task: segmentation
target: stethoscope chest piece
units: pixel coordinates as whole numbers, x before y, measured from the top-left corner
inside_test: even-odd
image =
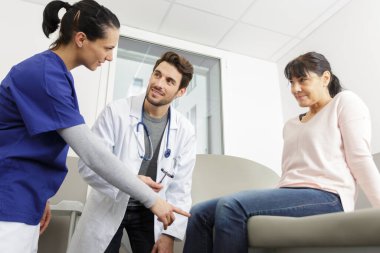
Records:
[[[171,154],[171,149],[166,149],[164,153],[164,157],[167,158],[169,158]]]

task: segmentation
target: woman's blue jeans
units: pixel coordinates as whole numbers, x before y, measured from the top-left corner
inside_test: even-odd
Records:
[[[192,216],[189,218],[184,249],[183,253],[202,253],[206,252],[223,253],[244,253],[248,252],[248,245],[247,222],[250,217],[260,215],[300,217],[326,213],[339,212],[343,210],[339,196],[336,194],[316,189],[308,188],[276,188],[278,189],[244,191],[228,196],[200,203],[194,206],[191,210]]]

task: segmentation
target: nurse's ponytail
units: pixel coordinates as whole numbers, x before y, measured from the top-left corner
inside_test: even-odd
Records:
[[[45,36],[49,38],[50,34],[54,32],[58,29],[60,21],[58,14],[60,9],[63,8],[67,10],[72,7],[69,3],[61,1],[51,1],[45,8],[43,14],[43,19],[42,28],[45,35]]]
[[[81,32],[85,33],[88,40],[93,41],[97,39],[101,39],[106,37],[106,28],[113,28],[120,29],[120,23],[115,14],[105,7],[92,0],[83,0],[71,5],[66,2],[57,0],[49,3],[44,10],[42,28],[44,33],[47,37],[59,28],[59,37],[51,46],[51,48],[56,49],[62,45],[66,45],[70,43],[73,37],[76,32]],[[58,13],[62,8],[66,8],[66,12],[63,16],[61,21],[59,18]]]

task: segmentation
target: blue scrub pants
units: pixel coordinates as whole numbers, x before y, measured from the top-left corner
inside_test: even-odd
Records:
[[[191,217],[189,218],[184,249],[183,253],[204,253],[208,252],[221,253],[248,253],[248,245],[247,221],[251,216],[262,215],[300,217],[326,213],[339,212],[343,210],[339,196],[333,193],[311,188],[276,188],[278,189],[244,191],[228,196],[200,203],[194,206],[191,210]]]

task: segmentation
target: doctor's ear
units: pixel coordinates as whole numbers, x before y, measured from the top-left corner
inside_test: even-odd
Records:
[[[186,91],[186,88],[183,88],[179,89],[177,93],[176,98],[180,97],[184,95]]]
[[[81,48],[87,39],[87,37],[85,33],[81,32],[77,32],[74,36],[74,41],[77,46],[77,47]]]

